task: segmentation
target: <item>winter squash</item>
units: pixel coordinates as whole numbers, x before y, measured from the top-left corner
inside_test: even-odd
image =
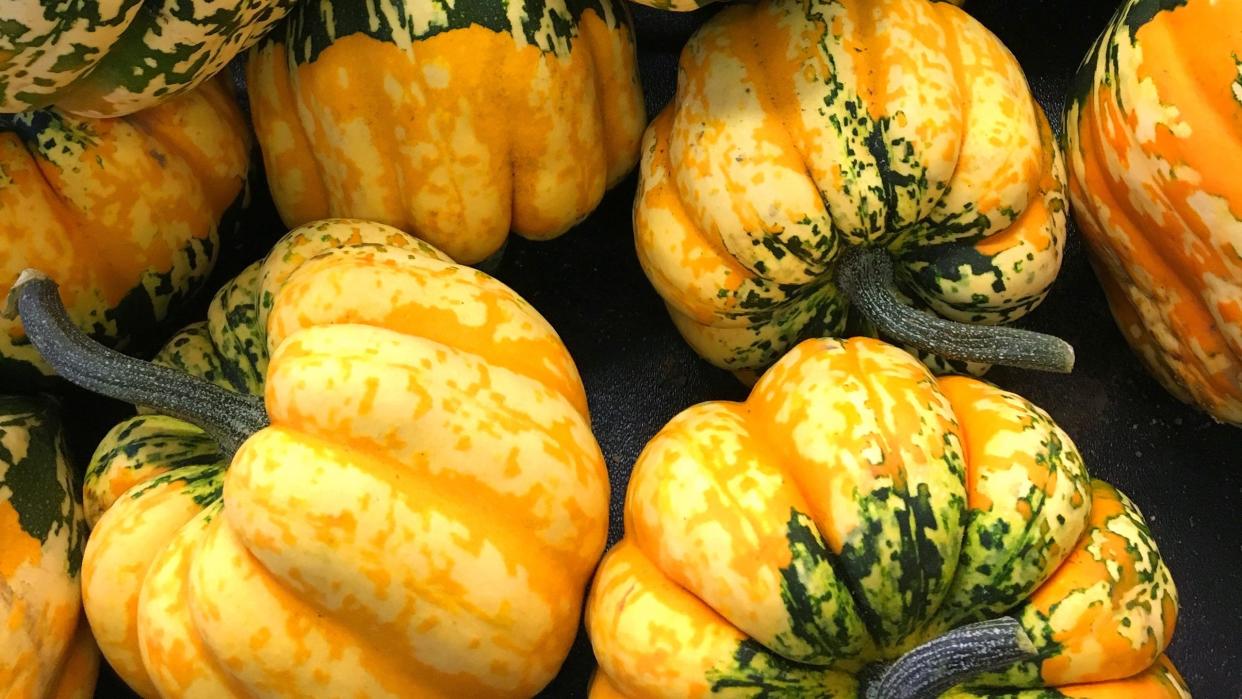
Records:
[[[1073,208],[1118,326],[1151,373],[1176,397],[1198,406],[1222,421],[1242,426],[1242,194],[1234,170],[1242,149],[1242,89],[1238,81],[1238,56],[1242,54],[1242,35],[1229,29],[1242,23],[1242,5],[1201,0],[1172,3],[1157,3],[1128,0],[1120,8],[1081,66],[1065,117]]]
[[[604,557],[587,602],[587,627],[601,670],[593,696],[695,697],[735,690],[796,696],[933,697],[965,682],[958,696],[991,696],[1021,689],[1091,684],[1095,691],[1117,681],[1172,688],[1149,696],[1189,696],[1163,655],[1177,616],[1177,591],[1146,525],[1133,503],[1106,483],[1090,478],[1073,443],[1046,413],[1020,397],[970,377],[936,378],[911,355],[875,339],[807,340],[766,371],[745,403],[709,402],[683,411],[650,441],[634,467],[624,505],[625,537]]]
[[[676,97],[646,131],[634,218],[636,245],[645,272],[668,306],[676,327],[699,354],[715,365],[735,371],[763,370],[803,338],[875,332],[962,368],[1013,361],[1000,355],[1017,344],[1004,330],[982,327],[1016,320],[1041,303],[1059,270],[1065,242],[1064,167],[1058,146],[1016,60],[993,34],[958,8],[925,0],[765,0],[757,4],[727,7],[700,29],[682,51]],[[1046,339],[1037,368],[1068,370],[1073,358],[1067,347]],[[913,302],[957,323],[909,309]]]
[[[90,699],[97,679],[99,656],[81,609],[79,574],[87,531],[75,478],[66,456],[61,420],[56,406],[48,399],[0,396],[0,686],[6,699]]]
[[[155,409],[118,425],[99,446],[88,471],[84,500],[94,525],[83,563],[83,597],[101,651],[121,676],[143,696],[249,697],[271,691],[297,696],[530,696],[555,675],[576,633],[586,583],[605,545],[608,487],[603,458],[590,430],[585,394],[575,366],[554,331],[534,309],[501,283],[392,228],[364,221],[328,220],[292,230],[267,256],[216,293],[207,319],[172,339],[153,365],[92,345],[58,316],[55,286],[46,280],[20,281],[14,298],[36,345],[69,380]]]
[[[186,95],[130,117],[112,120],[80,118],[53,108],[0,117],[0,288],[9,288],[23,268],[37,267],[49,273],[60,285],[72,318],[96,339],[117,347],[164,318],[197,291],[214,266],[220,244],[220,229],[231,230],[231,213],[245,202],[250,143],[243,116],[226,85],[215,80]],[[0,383],[10,390],[46,387],[49,368],[24,336],[19,321],[0,319]]]
[[[680,12],[692,11],[703,7],[719,0],[634,0],[635,2],[659,9]],[[963,6],[966,0],[935,0],[933,1],[945,2],[952,5],[959,6]]]
[[[0,113],[14,113],[56,104],[65,112],[90,117],[122,116],[151,107],[191,90],[221,70],[234,56],[248,47],[293,6],[295,0],[95,0],[83,3],[52,2],[48,0],[8,0],[0,6]]]
[[[347,0],[299,4],[284,24],[253,50],[248,69],[250,98],[271,192],[283,221],[290,226],[331,216],[359,217],[387,223],[429,241],[461,263],[478,263],[500,251],[510,231],[531,239],[555,238],[588,214],[609,188],[635,166],[645,115],[628,12],[620,0],[540,0],[518,4],[489,0],[452,5],[423,0],[385,0],[364,4]]]

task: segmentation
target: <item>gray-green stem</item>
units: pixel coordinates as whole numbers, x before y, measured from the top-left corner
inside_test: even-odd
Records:
[[[908,306],[901,301],[893,277],[893,263],[887,250],[875,247],[857,247],[846,251],[838,275],[839,283],[853,305],[887,338],[950,360],[982,363],[1061,373],[1072,372],[1075,358],[1073,348],[1063,340],[1049,335],[1013,328],[959,323]]]
[[[1037,652],[1029,637],[1014,618],[1004,617],[960,627],[911,650],[886,668],[876,680],[866,686],[865,699],[934,699],[953,687],[968,681],[983,673],[1001,669],[1015,662],[1036,659]]]
[[[28,339],[59,376],[85,389],[119,400],[141,405],[197,425],[217,441],[225,455],[230,458],[248,437],[270,423],[262,398],[232,392],[199,378],[126,355],[108,348],[88,337],[69,318],[55,282],[38,270],[26,270],[19,276],[10,293],[6,314],[20,316]]]

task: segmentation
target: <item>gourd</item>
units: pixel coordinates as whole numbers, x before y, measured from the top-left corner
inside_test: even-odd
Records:
[[[13,113],[55,104],[68,113],[91,117],[121,117],[153,106],[193,89],[222,69],[235,55],[244,50],[292,7],[295,0],[97,0],[69,3],[46,0],[8,0],[0,5],[0,112]]]
[[[1242,54],[1242,41],[1237,32],[1220,30],[1242,22],[1242,8],[1238,4],[1190,0],[1174,4],[1129,1],[1123,3],[1082,64],[1066,109],[1066,136],[1073,209],[1118,327],[1142,362],[1169,392],[1224,422],[1242,425],[1242,197],[1234,170],[1242,149],[1242,90],[1238,82],[1238,56]]]
[[[87,532],[80,497],[67,455],[58,407],[49,399],[0,396],[0,686],[5,699],[89,699],[93,694],[100,659],[81,608],[79,574]]]
[[[988,326],[1017,320],[1041,303],[1060,269],[1065,239],[1064,164],[1051,130],[1014,57],[986,28],[954,6],[922,0],[765,0],[757,4],[726,7],[698,30],[682,52],[676,97],[646,130],[634,216],[636,247],[645,273],[664,300],[679,331],[699,354],[715,365],[738,372],[762,371],[798,342],[809,337],[878,333],[915,349],[935,364],[979,371],[997,362],[1066,372],[1073,363],[1072,351],[1062,343]],[[955,323],[910,308],[913,303]]]
[[[40,267],[60,284],[71,317],[94,338],[113,346],[122,346],[168,316],[199,290],[217,260],[221,231],[231,232],[233,215],[246,201],[250,143],[244,119],[226,84],[215,80],[181,97],[124,119],[80,118],[53,108],[0,117],[0,250],[0,288],[8,289],[25,267]],[[0,381],[9,391],[48,387],[51,370],[24,335],[19,321],[0,319]]]
[[[680,12],[684,12],[696,10],[719,1],[717,0],[632,0],[638,3],[659,9]],[[965,4],[965,0],[935,0],[933,1],[943,2],[960,7]]]
[[[1163,653],[1171,638],[1178,611],[1176,586],[1136,505],[1110,485],[1090,478],[1072,441],[1046,413],[1021,397],[970,377],[935,378],[915,357],[875,339],[807,340],[765,372],[746,401],[701,403],[676,416],[647,445],[634,466],[624,504],[624,536],[602,561],[587,602],[586,625],[600,669],[592,696],[689,698],[717,694],[891,699],[938,696],[959,684],[955,697],[1190,696]]]
[[[541,0],[517,4],[491,0],[451,4],[422,0],[381,0],[363,5],[349,0],[329,0],[302,4],[252,52],[247,75],[255,125],[273,198],[282,219],[291,226],[331,216],[360,217],[393,225],[432,243],[458,261],[474,265],[499,253],[510,232],[539,241],[558,236],[593,211],[605,191],[635,166],[645,115],[627,7],[617,0]]]
[[[77,384],[154,409],[117,425],[100,444],[88,470],[84,500],[93,528],[83,563],[84,606],[104,655],[122,678],[143,696],[252,697],[269,691],[291,696],[530,696],[554,677],[576,634],[586,583],[606,543],[608,484],[602,456],[591,432],[583,386],[570,356],[548,323],[513,291],[481,272],[454,264],[443,253],[393,228],[364,221],[330,220],[297,228],[215,295],[206,320],[173,337],[153,365],[120,355],[84,339],[61,315],[54,285],[31,272],[12,295],[34,342],[59,372]]]

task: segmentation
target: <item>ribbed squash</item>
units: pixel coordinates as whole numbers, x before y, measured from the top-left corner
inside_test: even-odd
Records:
[[[632,0],[635,2],[659,9],[680,12],[692,11],[716,2],[719,0]],[[965,0],[933,0],[957,6],[961,6],[965,4]]]
[[[191,326],[168,343],[156,363],[177,369],[141,379],[159,368],[113,353],[99,363],[100,381],[149,393],[127,397],[199,419],[207,431],[165,414],[142,414],[115,427],[96,450],[84,488],[87,512],[94,525],[83,563],[83,599],[100,647],[117,672],[144,697],[251,697],[267,693],[309,697],[532,696],[555,675],[575,636],[586,585],[606,542],[608,485],[603,458],[591,433],[585,396],[576,368],[551,326],[513,291],[481,272],[454,264],[435,248],[381,224],[335,219],[291,231],[269,254],[217,293],[205,322]],[[256,425],[253,410],[271,425],[242,440]],[[71,363],[56,368],[79,381]],[[219,444],[239,449],[230,460]],[[207,379],[185,389],[191,375]]]
[[[995,36],[957,7],[925,0],[765,0],[757,4],[725,8],[695,34],[682,52],[676,97],[646,132],[634,223],[639,259],[684,337],[706,360],[729,370],[762,370],[803,338],[873,332],[874,315],[843,282],[852,260],[883,252],[895,269],[897,288],[890,295],[965,324],[1000,324],[1018,319],[1042,302],[1060,267],[1065,239],[1064,167],[1058,146],[1016,60]],[[903,321],[879,328],[886,338],[900,330]]]
[[[224,82],[214,81],[179,98],[123,119],[87,119],[51,108],[0,117],[0,287],[9,288],[23,268],[40,267],[59,283],[71,316],[91,337],[117,347],[162,319],[198,290],[217,260],[221,229],[232,231],[232,210],[245,203],[250,141],[243,116]],[[24,336],[20,321],[0,318],[0,381],[8,390],[44,385],[50,369]]]
[[[1065,117],[1074,212],[1092,254],[1092,261],[1121,331],[1154,376],[1177,397],[1198,406],[1220,420],[1242,426],[1242,187],[1235,171],[1242,156],[1242,24],[1242,5],[1236,2],[1127,0],[1120,8],[1081,66]]]
[[[49,400],[0,396],[0,695],[7,699],[91,699],[98,674],[99,654],[82,611],[79,576],[87,530],[79,494],[67,456],[58,409]]]
[[[457,261],[475,264],[499,251],[511,230],[530,239],[558,237],[594,209],[605,190],[634,167],[645,117],[627,8],[618,0],[538,0],[516,3],[488,0],[452,4],[423,0],[325,0],[304,3],[253,52],[248,70],[250,97],[271,191],[280,214],[288,226],[333,216],[366,218],[393,225],[433,243]]]
[[[56,103],[65,112],[91,117],[122,116],[151,107],[190,90],[220,71],[234,56],[248,47],[291,8],[296,0],[88,0],[73,2],[54,0],[6,0],[0,4],[0,112],[19,112]]]
[[[587,604],[587,627],[601,670],[592,696],[687,698],[736,692],[749,696],[868,697],[885,662],[934,647],[948,630],[994,618],[1012,618],[1034,646],[1020,659],[969,679],[952,697],[1052,697],[1070,696],[1189,697],[1164,656],[1178,612],[1176,587],[1135,504],[1107,484],[1090,478],[1072,441],[1041,408],[989,384],[960,376],[937,379],[911,355],[878,340],[865,339],[804,341],[764,374],[745,403],[707,402],[680,413],[649,443],[633,469],[624,507],[625,537],[604,557]],[[889,699],[926,694],[879,691]]]

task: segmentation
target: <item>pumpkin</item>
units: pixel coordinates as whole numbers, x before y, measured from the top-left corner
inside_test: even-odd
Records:
[[[1242,22],[1242,5],[1198,0],[1170,3],[1131,0],[1123,3],[1082,64],[1066,112],[1066,136],[1073,209],[1118,327],[1152,374],[1176,397],[1198,406],[1219,420],[1242,426],[1242,193],[1233,170],[1242,152],[1242,86],[1239,82],[1238,56],[1242,54],[1242,34],[1231,30]]]
[[[395,226],[433,243],[460,263],[479,263],[499,252],[511,230],[524,237],[541,240],[556,237],[590,213],[606,190],[635,166],[645,115],[627,7],[616,0],[538,0],[517,4],[488,0],[453,5],[425,0],[378,0],[373,3],[326,0],[302,4],[252,52],[247,75],[254,121],[274,202],[285,224],[292,226],[331,216],[361,217]]]
[[[6,699],[89,699],[93,693],[99,667],[99,655],[82,612],[79,576],[87,530],[79,495],[68,459],[57,406],[47,399],[0,396],[0,686]]]
[[[1176,589],[1145,522],[1134,504],[1110,485],[1090,478],[1072,441],[1044,411],[1016,395],[968,376],[937,378],[910,354],[876,339],[807,340],[766,371],[745,402],[706,402],[680,413],[649,442],[634,467],[624,503],[624,538],[604,557],[587,601],[586,624],[601,671],[593,696],[690,698],[714,694],[897,698],[935,696],[961,684],[956,696],[1012,696],[1021,689],[1050,688],[1029,697],[1081,696],[1068,688],[1089,685],[1083,696],[1100,696],[1124,686],[1168,688],[1138,696],[1189,697],[1163,653],[1170,640],[1178,610]]]
[[[144,697],[357,696],[531,696],[554,677],[576,634],[586,583],[606,543],[608,484],[602,456],[591,432],[583,386],[571,358],[548,322],[509,288],[395,229],[370,222],[331,220],[296,229],[215,296],[205,321],[171,339],[154,365],[91,344],[60,317],[54,284],[46,280],[21,282],[14,297],[35,343],[63,375],[81,385],[151,407],[155,410],[119,424],[99,445],[88,471],[84,500],[94,525],[83,560],[83,601],[101,649],[120,676]]]
[[[250,144],[243,116],[224,82],[213,81],[186,95],[130,117],[112,120],[81,118],[53,108],[0,117],[0,285],[10,286],[27,266],[43,269],[59,283],[71,316],[91,336],[110,345],[121,346],[173,312],[199,290],[217,260],[221,230],[229,230],[233,212],[245,203]],[[24,335],[20,322],[0,319],[0,378],[7,389],[46,387],[50,369]]]
[[[293,5],[295,0],[94,0],[70,3],[47,0],[8,0],[0,6],[0,112],[12,113],[57,104],[66,112],[89,117],[123,116],[151,107],[191,90],[221,70],[232,58],[256,40]]]
[[[980,372],[990,363],[1015,363],[1003,353],[1030,342],[988,326],[1017,320],[1043,301],[1060,268],[1065,241],[1064,167],[1058,146],[1016,60],[994,35],[955,6],[923,0],[765,0],[755,5],[726,7],[696,32],[682,52],[676,96],[645,133],[634,224],[639,260],[683,336],[700,355],[719,367],[741,372],[761,371],[803,338],[875,333],[924,352],[931,361]],[[1068,346],[1046,339],[1030,349],[1036,368],[1065,371],[1073,364]],[[956,322],[948,324],[907,304],[911,302]]]

